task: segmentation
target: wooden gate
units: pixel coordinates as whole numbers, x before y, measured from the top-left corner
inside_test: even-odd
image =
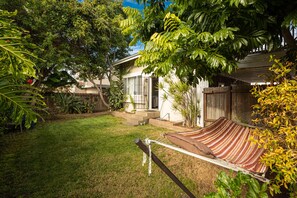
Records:
[[[256,103],[256,99],[252,96],[250,92],[251,86],[228,86],[226,87],[221,87],[205,88],[203,92],[204,94],[204,124],[207,125],[221,117],[225,117],[232,120],[241,122],[251,124],[252,115],[252,106]]]
[[[205,88],[203,92],[204,94],[204,124],[207,125],[219,118],[221,117],[225,117],[230,119],[230,87],[215,87],[213,88]]]

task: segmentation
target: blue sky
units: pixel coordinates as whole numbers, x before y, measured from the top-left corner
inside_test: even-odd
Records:
[[[141,10],[144,8],[144,5],[139,5],[136,1],[132,0],[124,0],[123,2],[123,6],[126,7],[130,7],[135,8]],[[129,52],[131,53],[129,54],[134,54],[138,52],[138,51],[143,49],[144,48],[144,44],[140,42],[139,42],[134,46],[129,47],[133,50]]]
[[[123,6],[126,7],[128,6],[133,8],[137,8],[137,9],[141,10],[145,7],[143,5],[139,5],[136,1],[132,0],[124,0],[123,2]]]
[[[135,8],[139,10],[143,10],[144,6],[143,4],[141,5],[140,5],[134,0],[123,0],[123,6],[126,7],[130,7]],[[140,42],[139,42],[134,46],[129,47],[133,50],[129,53],[131,54],[134,54],[138,52],[140,50],[144,49],[144,44]],[[170,5],[171,4],[170,0],[169,2],[165,2],[166,7]]]

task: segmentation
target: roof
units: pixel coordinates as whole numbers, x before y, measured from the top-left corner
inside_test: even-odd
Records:
[[[141,56],[137,53],[135,54],[134,54],[119,60],[115,62],[114,62],[113,66],[116,66],[122,64],[126,62],[128,62],[132,60],[134,60],[140,57]]]
[[[221,75],[225,76],[238,80],[248,83],[252,83],[265,82],[266,78],[266,75],[270,73],[269,68],[272,64],[270,61],[270,57],[272,54],[275,55],[275,58],[278,58],[282,57],[285,53],[284,49],[281,51],[277,51],[270,53],[261,53],[251,54],[242,60],[239,61],[237,70],[231,74],[223,74]],[[135,54],[134,54],[114,62],[114,66],[120,65],[127,62],[134,60],[135,60],[141,56],[137,53]]]
[[[254,83],[265,82],[266,80],[266,76],[270,74],[269,67],[274,63],[270,62],[270,56],[275,54],[275,58],[279,58],[285,55],[285,51],[283,50],[281,51],[277,51],[270,53],[263,53],[251,54],[246,57],[242,60],[239,61],[237,70],[231,74],[222,74],[225,76],[238,80],[249,83]]]

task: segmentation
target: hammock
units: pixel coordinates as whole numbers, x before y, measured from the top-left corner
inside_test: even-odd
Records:
[[[181,147],[194,153],[199,154],[206,156],[218,158],[226,161],[249,171],[256,173],[266,173],[267,167],[259,161],[259,160],[263,153],[264,149],[258,147],[257,145],[250,142],[249,139],[251,135],[249,127],[243,126],[225,118],[220,118],[208,126],[199,130],[191,132],[184,132],[172,134],[166,134],[165,136],[173,143]]]
[[[189,132],[171,133],[165,135],[170,141],[180,147],[179,148],[153,140],[146,139],[146,144],[155,143],[166,147],[203,160],[223,167],[237,171],[241,171],[254,177],[262,181],[270,181],[264,177],[267,170],[266,166],[260,162],[260,158],[264,152],[264,149],[258,148],[256,144],[251,143],[249,139],[251,135],[250,128],[234,122],[225,118],[220,118],[207,127],[194,131]]]

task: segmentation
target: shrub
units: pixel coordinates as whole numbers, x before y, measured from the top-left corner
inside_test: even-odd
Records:
[[[253,113],[256,118],[253,121],[258,125],[262,126],[263,128],[256,129],[253,131],[254,135],[258,139],[253,139],[258,145],[267,150],[261,159],[264,164],[270,168],[274,176],[269,187],[272,194],[281,192],[281,187],[288,189],[293,193],[295,190],[295,196],[292,193],[292,197],[297,197],[296,196],[297,168],[297,88],[296,73],[293,72],[296,67],[293,62],[276,60],[270,69],[273,73],[270,85],[265,87],[255,86],[252,90],[252,94],[257,98],[258,104],[254,106],[254,111]]]
[[[267,184],[265,183],[261,185],[260,184],[257,180],[248,175],[244,174],[240,172],[237,173],[236,177],[233,178],[229,176],[224,172],[220,172],[215,183],[216,189],[217,187],[217,192],[213,192],[205,196],[205,198],[239,198],[243,197],[254,198],[268,198],[268,196],[266,192],[267,190]]]
[[[122,81],[120,80],[116,81],[111,81],[109,93],[109,98],[108,96],[110,108],[113,110],[118,110],[123,108],[125,100],[124,93],[124,85]]]
[[[92,113],[94,108],[95,107],[91,104],[82,100],[81,98],[71,94],[67,94],[59,93],[55,95],[54,94],[53,99],[60,112],[65,113],[71,113],[69,114],[78,113]]]

